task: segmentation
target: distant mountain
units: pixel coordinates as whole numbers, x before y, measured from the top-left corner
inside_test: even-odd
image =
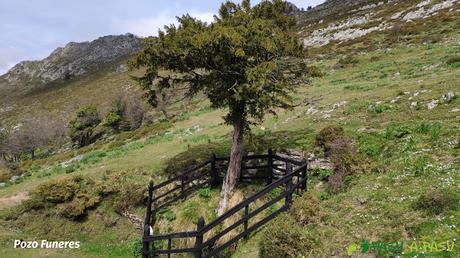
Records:
[[[0,90],[7,92],[8,96],[25,94],[49,84],[63,82],[81,77],[92,72],[96,72],[108,68],[116,69],[120,64],[120,62],[130,57],[136,52],[140,50],[142,43],[142,39],[130,34],[115,36],[107,36],[101,37],[93,41],[80,43],[70,42],[64,47],[57,48],[45,59],[38,61],[25,61],[21,62],[15,66],[4,75],[0,77]]]

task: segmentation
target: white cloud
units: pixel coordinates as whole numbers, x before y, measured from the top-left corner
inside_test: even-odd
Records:
[[[0,75],[2,75],[5,73],[17,63],[23,59],[26,55],[25,51],[21,49],[13,47],[5,46],[0,46]]]
[[[325,0],[290,0],[289,2],[293,3],[294,4],[298,7],[301,8],[301,7],[306,8],[309,6],[315,6],[321,4],[325,2]]]
[[[148,36],[157,35],[159,29],[163,29],[164,25],[177,24],[177,21],[174,15],[173,15],[168,12],[163,12],[159,15],[154,17],[145,17],[137,19],[122,20],[120,19],[114,20],[112,24],[114,30],[120,33],[124,33],[128,32],[140,36],[144,37]],[[213,13],[207,13],[203,12],[191,11],[190,14],[191,16],[208,23],[213,21]]]

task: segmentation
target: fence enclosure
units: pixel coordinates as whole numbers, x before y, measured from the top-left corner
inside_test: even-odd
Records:
[[[157,185],[149,184],[148,190],[147,209],[145,218],[143,240],[143,258],[154,257],[161,255],[169,257],[173,254],[188,254],[196,258],[212,257],[243,238],[247,238],[250,234],[274,218],[280,213],[288,209],[292,202],[293,193],[300,194],[307,189],[307,164],[305,160],[300,161],[288,157],[274,154],[270,149],[266,155],[254,155],[244,156],[239,181],[254,180],[265,180],[267,185],[262,189],[230,209],[223,214],[207,224],[202,217],[197,221],[196,230],[163,234],[153,234],[152,230],[154,222],[154,212],[188,196],[199,189],[205,187],[218,185],[223,177],[222,169],[230,158],[219,158],[213,154],[210,160],[197,165],[181,174]],[[179,239],[187,239],[195,245],[184,248],[174,248],[173,243]],[[242,232],[224,241],[219,241],[230,232],[242,226]],[[221,227],[224,221],[232,218],[237,220],[226,227],[217,231],[217,227]],[[270,198],[266,198],[274,189],[281,189],[281,192]],[[166,248],[160,249],[155,243],[166,241]],[[275,210],[270,210],[274,205],[284,200],[283,205]],[[264,199],[270,199],[257,207],[255,202]],[[269,215],[264,216],[264,212]]]

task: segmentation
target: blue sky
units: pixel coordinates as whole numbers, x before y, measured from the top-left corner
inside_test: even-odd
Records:
[[[35,60],[45,58],[56,48],[64,45],[71,41],[77,42],[93,40],[101,36],[124,34],[128,32],[141,36],[153,35],[163,26],[174,22],[176,16],[188,13],[205,21],[211,21],[213,15],[217,11],[222,0],[77,0],[0,0],[0,74],[4,73],[15,64],[24,60]],[[294,0],[290,1],[300,7],[316,6],[325,0]],[[253,5],[261,0],[252,0]]]

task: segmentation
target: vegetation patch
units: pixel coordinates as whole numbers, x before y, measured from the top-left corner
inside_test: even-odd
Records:
[[[260,241],[259,252],[260,257],[278,258],[279,257],[300,257],[309,253],[315,244],[315,239],[312,233],[305,230],[298,224],[296,220],[286,214],[283,214],[279,216],[268,225],[263,232],[263,236]]]
[[[421,195],[418,199],[415,204],[415,208],[418,209],[423,210],[431,214],[440,214],[449,211],[457,211],[460,206],[460,196],[459,192],[454,189],[446,188],[442,189],[433,189]]]
[[[359,159],[357,149],[354,142],[350,137],[346,136],[342,127],[333,125],[325,127],[321,130],[316,138],[316,146],[322,148],[324,152],[324,156],[332,161],[334,173],[328,177],[328,181],[334,192],[336,192],[343,188],[348,178],[358,170],[358,164],[363,161]]]
[[[113,209],[113,210],[119,213],[130,208],[143,205],[145,197],[145,186],[136,183],[131,179],[126,178],[126,173],[114,173],[104,177],[100,180],[94,180],[85,176],[75,176],[68,178],[49,181],[40,185],[30,193],[30,198],[24,202],[5,217],[10,219],[15,218],[27,212],[34,210],[58,215],[71,220],[79,220],[86,217],[89,210],[97,207],[105,198]]]

